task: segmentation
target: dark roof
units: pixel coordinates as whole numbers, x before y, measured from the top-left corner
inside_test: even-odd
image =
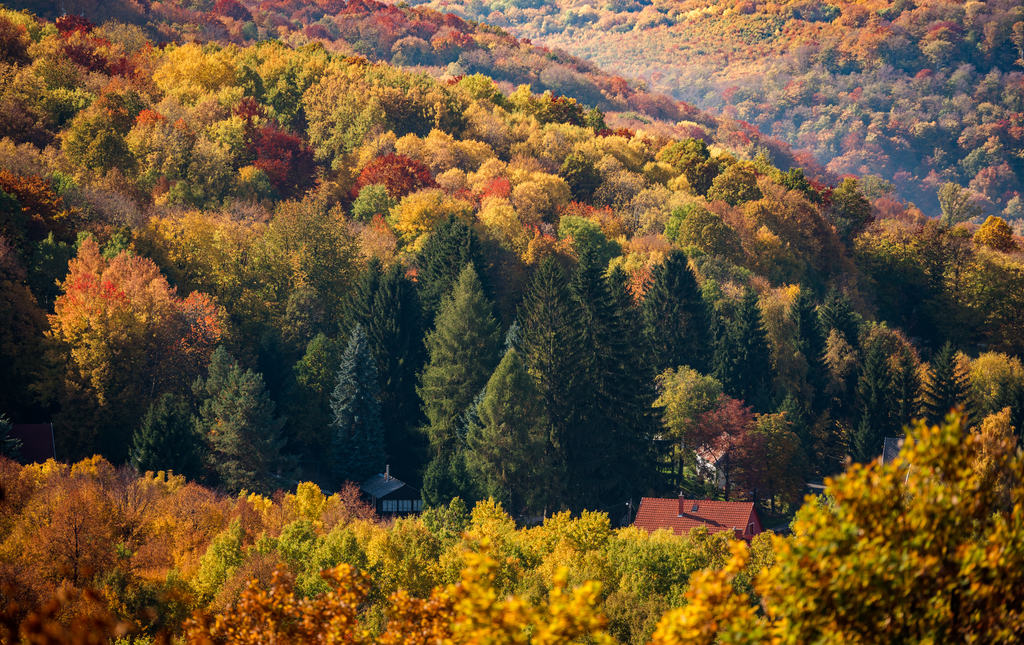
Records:
[[[44,462],[48,459],[56,458],[51,423],[39,423],[37,424],[13,424],[9,436],[21,440],[22,444],[19,453],[20,460],[25,463]]]
[[[373,476],[362,483],[360,488],[366,494],[376,499],[381,498],[407,485],[406,484],[392,476],[381,473]]]
[[[634,524],[650,532],[659,529],[669,528],[678,535],[688,534],[691,529],[701,526],[707,527],[708,532],[713,534],[722,531],[737,531],[741,534],[745,532],[755,513],[753,502],[732,502],[670,498],[653,498],[643,497]],[[681,502],[684,514],[679,514]]]
[[[883,448],[882,459],[884,465],[890,463],[896,459],[904,443],[904,437],[884,437],[883,442]]]

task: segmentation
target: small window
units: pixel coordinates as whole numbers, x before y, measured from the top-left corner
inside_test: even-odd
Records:
[[[414,510],[418,512],[423,510],[422,509],[422,500],[418,500],[420,499],[414,501]]]
[[[383,512],[388,513],[392,513],[397,511],[397,504],[396,500],[383,500]]]

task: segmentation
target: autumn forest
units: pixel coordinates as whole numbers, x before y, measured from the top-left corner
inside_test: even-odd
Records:
[[[0,4],[0,643],[489,643],[1020,642],[1024,622],[1024,283],[1024,9],[1009,1],[736,1],[379,3],[374,0],[29,0]],[[759,519],[750,528],[708,520],[679,530],[679,517],[742,506]],[[651,500],[676,504],[664,524],[650,525]]]

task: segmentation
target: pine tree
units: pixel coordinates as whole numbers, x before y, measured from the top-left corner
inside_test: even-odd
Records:
[[[194,394],[202,400],[196,428],[205,436],[210,448],[209,463],[227,489],[233,491],[244,489],[256,491],[268,491],[274,489],[273,471],[280,469],[284,441],[281,435],[283,421],[275,416],[274,405],[266,391],[262,375],[242,367],[220,346],[212,355],[207,378],[198,380],[193,387]]]
[[[584,406],[583,386],[589,367],[584,363],[586,355],[583,313],[568,287],[568,278],[564,269],[552,258],[547,258],[538,267],[529,284],[519,309],[519,347],[539,393],[546,422],[546,458],[556,473],[547,489],[550,508],[565,504],[569,462],[575,445],[585,442],[587,433],[581,411]]]
[[[667,368],[675,369],[685,364],[699,371],[706,371],[714,346],[708,311],[685,254],[676,250],[669,253],[664,262],[654,270],[653,282],[644,299],[642,308],[643,332],[649,344],[654,370],[659,373]]]
[[[903,347],[895,360],[893,376],[893,388],[895,423],[901,429],[909,425],[920,416],[921,408],[921,384],[917,362],[909,348]]]
[[[930,423],[940,423],[951,410],[960,406],[969,407],[969,385],[967,377],[957,364],[956,353],[951,343],[947,342],[933,358],[928,371],[928,377],[923,389],[923,410]],[[970,410],[965,410],[969,417]]]
[[[499,500],[515,515],[528,510],[543,510],[538,502],[544,498],[538,493],[550,478],[543,465],[544,439],[544,422],[539,395],[522,359],[516,349],[509,349],[488,381],[483,397],[476,407],[476,420],[468,427],[466,460],[470,473],[477,481],[481,495]]]
[[[421,434],[416,430],[422,422],[416,390],[416,382],[424,361],[422,312],[415,285],[396,264],[384,273],[376,260],[372,260],[364,272],[349,306],[350,326],[360,324],[365,328],[371,352],[376,363],[380,387],[380,405],[387,459],[394,471],[408,480],[415,480],[424,461],[425,449]]]
[[[826,342],[816,308],[809,292],[805,289],[801,289],[791,308],[791,316],[795,324],[795,349],[803,358],[807,365],[806,382],[810,389],[809,396],[804,396],[813,412],[822,413],[827,405],[828,371],[824,361]]]
[[[357,324],[353,331],[347,348],[342,356],[337,375],[336,385],[331,396],[334,436],[333,444],[334,462],[334,473],[338,481],[363,481],[374,474],[383,471],[385,463],[383,429],[381,421],[377,370],[364,328]]]
[[[383,276],[383,271],[380,261],[376,258],[372,258],[360,275],[352,292],[347,305],[346,318],[347,327],[344,332],[349,335],[356,324],[362,324],[365,328],[374,317],[373,305],[374,299],[379,289],[381,280]]]
[[[812,435],[812,418],[803,403],[791,394],[787,394],[775,412],[783,415],[791,430],[798,438],[805,455],[811,458],[813,454],[814,444],[814,439]]]
[[[894,423],[895,415],[893,391],[894,377],[884,343],[879,338],[868,346],[857,388],[859,417],[851,442],[852,455],[857,462],[866,463],[881,455],[884,437],[899,435],[900,428]]]
[[[197,478],[201,472],[201,458],[199,449],[202,439],[195,430],[189,405],[184,399],[171,393],[165,393],[150,405],[134,435],[130,455],[131,464],[140,472],[166,470],[191,478]]]
[[[763,411],[770,409],[771,399],[770,382],[772,365],[767,336],[763,323],[756,293],[748,288],[737,308],[732,320],[721,325],[715,355],[715,375],[722,384],[726,393],[741,399],[756,410]]]
[[[848,298],[833,289],[827,296],[819,311],[819,318],[823,336],[827,338],[829,334],[833,329],[837,330],[850,345],[855,348],[859,346],[859,317],[853,310]]]
[[[606,278],[603,274],[603,262],[594,254],[582,254],[571,286],[584,314],[585,354],[584,364],[588,365],[582,412],[587,432],[570,458],[569,480],[575,489],[569,500],[573,507],[594,509],[620,505],[633,494],[643,490],[654,471],[650,444],[657,426],[652,407],[655,396],[651,366],[643,358],[643,346],[638,346],[640,325],[636,311],[625,287],[625,275],[615,270]]]
[[[453,291],[444,301],[438,314],[435,327],[426,337],[426,346],[429,358],[421,376],[417,391],[422,402],[433,459],[451,464],[454,455],[461,449],[457,430],[461,416],[485,384],[500,357],[501,337],[491,304],[485,296],[472,264],[466,264]],[[429,470],[437,475],[441,468],[439,463]]]
[[[417,260],[419,270],[418,281],[420,288],[420,299],[424,314],[424,318],[428,323],[433,320],[445,296],[450,293],[457,282],[461,272],[467,263],[472,263],[478,272],[478,280],[485,264],[478,237],[473,229],[463,221],[454,217],[450,217],[431,232]]]
[[[409,478],[415,477],[424,458],[422,436],[416,429],[422,420],[416,393],[417,376],[423,367],[424,359],[423,329],[420,304],[415,286],[398,266],[393,266],[383,277],[373,301],[373,318],[366,323],[371,350],[377,365],[381,389],[380,399],[386,452],[394,470]]]

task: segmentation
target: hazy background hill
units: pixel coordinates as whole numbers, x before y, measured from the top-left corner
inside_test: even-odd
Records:
[[[1018,220],[1024,215],[1020,194],[1024,171],[1024,11],[1015,0],[957,2],[945,0],[845,1],[657,0],[653,2],[620,0],[434,0],[430,6],[509,28],[513,33],[581,56],[610,71],[649,82],[651,88],[752,124],[796,147],[808,149],[834,173],[876,174],[894,183],[899,195],[913,200],[930,215],[940,212],[935,189],[948,180],[970,188],[984,210]]]

